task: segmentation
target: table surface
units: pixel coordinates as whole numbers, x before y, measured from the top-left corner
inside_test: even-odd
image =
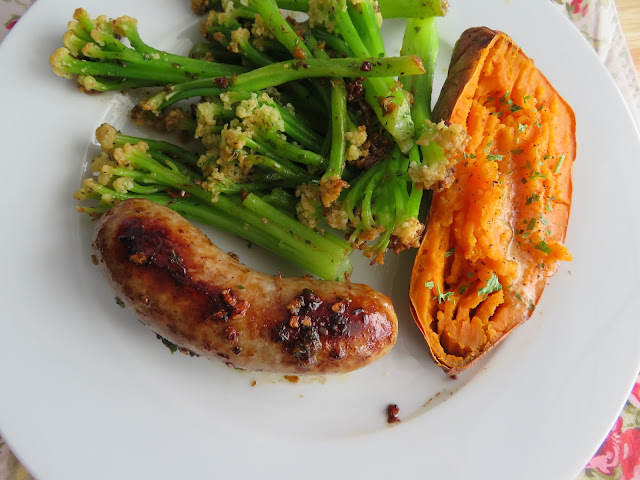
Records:
[[[636,67],[636,71],[640,74],[640,0],[617,0],[616,2],[622,27],[633,59]]]

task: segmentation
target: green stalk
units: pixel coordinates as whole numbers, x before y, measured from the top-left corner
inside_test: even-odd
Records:
[[[296,80],[319,77],[347,77],[351,78],[388,77],[403,75],[420,75],[425,72],[419,57],[409,56],[403,57],[371,58],[345,58],[323,59],[291,60],[280,62],[256,69],[252,71],[229,77],[227,90],[236,91],[256,91],[276,86]],[[201,79],[174,85],[172,89],[172,94],[194,89],[203,89],[210,88],[215,92],[220,92],[220,88],[213,87],[214,81],[210,79]],[[370,68],[365,70],[363,64]]]
[[[425,75],[412,77],[414,98],[412,114],[416,128],[416,137],[420,137],[427,127],[425,123],[426,120],[432,121],[431,105],[433,80],[439,48],[437,30],[437,20],[434,16],[429,18],[408,20],[403,41],[402,51],[406,53],[420,56],[425,67]],[[426,146],[420,145],[420,151],[423,164],[435,168],[447,160],[441,147],[433,142]]]
[[[347,2],[349,16],[368,49],[370,56],[385,57],[385,48],[378,24],[372,0],[364,0],[357,5]]]
[[[285,133],[306,149],[316,152],[320,151],[324,137],[321,136],[303,122],[298,119],[297,114],[295,115],[285,108],[278,104],[275,104],[285,125]]]
[[[436,17],[420,19],[408,19],[403,40],[402,53],[406,55],[418,55],[421,59],[425,68],[425,74],[418,76],[400,78],[400,82],[407,82],[406,78],[410,78],[413,85],[414,100],[412,114],[416,128],[416,136],[420,136],[424,130],[424,120],[432,120],[431,107],[433,79],[439,50]]]
[[[434,16],[443,16],[447,13],[449,5],[447,0],[378,0],[378,4],[380,8],[383,18],[424,18]]]
[[[266,131],[258,128],[254,133],[253,140],[259,140],[260,145],[267,149],[276,156],[281,158],[285,158],[289,161],[322,168],[326,166],[327,161],[323,156],[311,151],[303,149],[283,139],[277,134],[271,131]]]
[[[335,252],[337,248],[340,252],[342,256],[351,252],[351,248],[349,244],[343,240],[331,235],[322,235],[309,228],[304,226],[295,220],[284,214],[274,207],[265,202],[254,194],[250,194],[241,202],[244,206],[261,217],[268,218],[316,248],[327,253]]]
[[[292,218],[296,218],[296,207],[298,202],[295,196],[282,188],[278,187],[273,189],[270,193],[262,196],[262,200],[286,214]]]
[[[94,92],[101,93],[113,91],[122,91],[127,89],[131,89],[149,87],[157,86],[155,79],[151,80],[145,80],[125,78],[124,79],[118,78],[113,78],[87,75],[78,75],[77,80],[78,85],[87,92],[94,93]]]
[[[383,18],[420,18],[432,16],[442,16],[446,14],[448,9],[448,2],[445,0],[422,0],[418,1],[414,0],[378,0],[378,5]],[[277,0],[278,7],[283,9],[302,12],[309,12],[309,0]]]
[[[333,81],[333,87],[331,93],[331,122],[332,126],[331,141],[331,147],[329,159],[329,167],[323,176],[323,179],[330,179],[336,177],[341,177],[345,165],[346,159],[345,155],[346,145],[345,133],[346,131],[347,107],[346,92],[343,81],[337,79]]]
[[[252,0],[251,5],[262,18],[267,25],[270,31],[283,46],[293,54],[295,59],[309,59],[313,56],[303,41],[293,29],[280,12],[276,3],[271,0]]]
[[[136,144],[140,142],[144,142],[149,146],[150,152],[157,152],[171,155],[189,165],[198,167],[198,156],[187,150],[174,144],[168,142],[133,136],[117,133],[113,142],[114,146],[120,147],[126,144]]]
[[[283,158],[276,160],[265,155],[257,155],[246,155],[245,160],[250,163],[250,164],[263,167],[280,175],[281,177],[294,180],[298,183],[302,183],[310,180],[309,175],[306,170],[302,169]],[[247,140],[247,147],[256,150],[257,145],[249,140]]]

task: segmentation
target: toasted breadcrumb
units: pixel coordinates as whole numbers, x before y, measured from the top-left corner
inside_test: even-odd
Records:
[[[295,194],[300,200],[296,207],[297,216],[299,221],[303,224],[312,229],[323,233],[322,229],[318,226],[318,219],[321,215],[320,193],[320,189],[319,185],[310,183],[304,183],[297,186]]]
[[[322,177],[320,184],[320,195],[323,206],[328,207],[332,205],[338,198],[342,190],[349,187],[348,183],[340,178],[340,176],[336,175],[328,178]]]

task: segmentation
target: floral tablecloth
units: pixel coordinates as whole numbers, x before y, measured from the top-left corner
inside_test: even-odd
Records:
[[[620,26],[614,0],[550,0],[565,14],[569,17],[578,29],[593,46],[611,73],[626,100],[637,124],[640,125],[640,83]],[[576,479],[640,480],[640,378],[636,383],[624,408],[608,436],[596,454]],[[1,0],[0,8],[0,42],[34,1],[32,0]],[[28,480],[33,478],[12,453],[0,436],[0,480]]]

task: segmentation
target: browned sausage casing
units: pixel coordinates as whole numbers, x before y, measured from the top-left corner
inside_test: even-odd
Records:
[[[215,246],[205,235],[176,212],[145,200],[127,200],[111,208],[97,223],[93,244],[97,258],[121,300],[136,312],[143,323],[171,342],[203,357],[222,360],[240,368],[294,374],[344,373],[360,368],[384,356],[394,345],[397,334],[397,320],[390,299],[365,285],[316,280],[309,278],[280,278],[253,271]]]

